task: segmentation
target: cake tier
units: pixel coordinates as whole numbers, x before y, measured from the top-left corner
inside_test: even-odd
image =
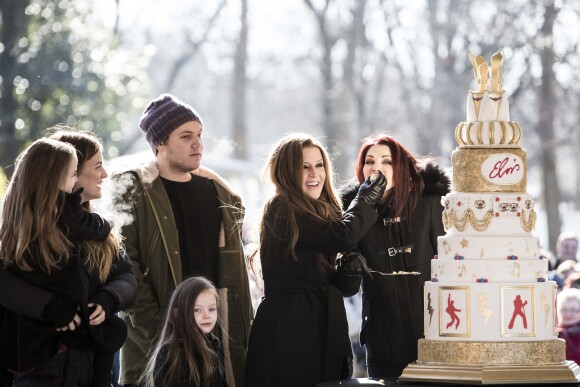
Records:
[[[458,236],[444,236],[438,237],[438,246],[437,251],[439,260],[455,260],[458,255],[466,260],[479,259],[502,259],[513,258],[512,256],[517,256],[518,260],[525,260],[529,259],[536,260],[541,258],[539,238],[530,236],[507,237],[497,236],[490,238],[481,234],[477,236],[467,237],[462,235]]]
[[[501,260],[461,260],[447,261],[436,259],[431,261],[431,268],[432,278],[442,283],[451,282],[460,282],[464,283],[483,282],[494,283],[492,282],[515,283],[541,281],[547,281],[548,269],[548,260],[509,260],[505,259]]]
[[[517,342],[512,341],[492,342],[455,342],[434,340],[420,339],[418,345],[418,362],[426,362],[456,364],[484,364],[488,365],[527,364],[557,364],[565,361],[565,341],[561,339],[554,339],[547,341],[539,341]]]
[[[466,114],[466,122],[481,122],[499,121],[510,122],[509,106],[509,99],[506,91],[492,91],[487,90],[483,91],[469,91],[467,98]]]
[[[526,175],[527,165],[527,158],[526,151],[520,147],[510,148],[486,148],[476,147],[466,148],[462,147],[452,151],[453,181],[453,190],[460,192],[525,192],[527,181]]]
[[[468,193],[452,192],[441,199],[444,207],[443,215],[443,223],[448,236],[460,235],[466,237],[470,235],[481,236],[484,231],[486,236],[529,236],[531,231],[535,228],[536,214],[534,210],[535,201],[530,194],[524,193],[501,194],[493,193]]]
[[[518,283],[484,283],[438,282],[426,281],[424,293],[424,316],[425,338],[432,340],[455,341],[528,341],[549,340],[557,337],[555,311],[555,304],[557,289],[554,281]]]
[[[488,122],[461,122],[456,128],[455,133],[455,137],[458,144],[463,147],[476,146],[489,146],[493,147],[502,146],[506,146],[518,147],[522,137],[522,130],[518,123],[514,121],[507,122],[505,121],[490,121]]]

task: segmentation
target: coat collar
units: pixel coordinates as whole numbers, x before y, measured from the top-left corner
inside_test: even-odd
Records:
[[[145,184],[151,184],[159,175],[159,171],[154,158],[147,163],[143,165],[133,169],[133,170],[139,177],[141,181]],[[232,195],[238,196],[228,183],[216,172],[211,169],[206,167],[201,166],[192,172],[194,175],[206,178],[211,180],[217,183],[223,187]]]

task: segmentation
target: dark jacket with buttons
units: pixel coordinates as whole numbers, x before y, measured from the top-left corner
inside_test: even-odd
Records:
[[[368,265],[373,272],[373,281],[362,278],[363,305],[360,343],[366,345],[369,376],[376,377],[399,376],[406,365],[417,359],[417,343],[419,338],[423,337],[423,294],[424,282],[431,278],[431,261],[437,251],[437,237],[445,234],[442,222],[442,212],[441,197],[449,192],[450,182],[447,176],[434,165],[428,164],[420,171],[425,187],[414,212],[410,231],[405,223],[393,222],[389,215],[388,200],[385,208],[379,209],[381,217],[360,241],[358,247],[367,260]],[[348,206],[356,194],[358,187],[353,185],[343,190],[344,206]],[[411,252],[400,252],[410,246],[412,246]]]

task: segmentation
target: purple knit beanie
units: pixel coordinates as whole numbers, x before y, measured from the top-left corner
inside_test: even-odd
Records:
[[[192,121],[199,122],[203,127],[203,123],[198,113],[190,106],[184,103],[174,96],[169,94],[161,94],[158,98],[153,100],[145,110],[140,120],[139,125],[140,129],[145,132],[146,138],[154,152],[157,146],[171,134],[176,129],[185,123]]]

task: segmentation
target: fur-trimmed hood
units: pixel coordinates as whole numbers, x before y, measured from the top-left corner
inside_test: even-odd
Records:
[[[423,194],[435,194],[440,196],[444,196],[450,192],[451,184],[450,178],[447,176],[443,170],[439,168],[439,166],[431,162],[427,162],[424,166],[419,172],[422,179],[424,183],[424,187]]]
[[[436,164],[432,162],[428,162],[420,167],[419,173],[424,183],[423,194],[431,194],[443,196],[449,193],[451,188],[451,183],[450,179],[444,171]],[[340,190],[342,199],[350,202],[357,193],[359,185],[358,181],[353,179],[347,182]]]
[[[151,184],[159,175],[159,171],[154,158],[147,163],[128,170],[136,173],[143,184]],[[215,181],[225,188],[231,195],[239,196],[223,178],[218,173],[207,167],[200,166],[200,167],[192,171],[193,174],[202,177]],[[128,171],[118,173],[121,174]]]

